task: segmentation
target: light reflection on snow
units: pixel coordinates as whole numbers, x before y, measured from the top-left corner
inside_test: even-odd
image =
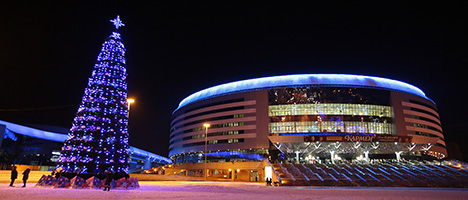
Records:
[[[141,181],[139,189],[128,190],[122,189],[116,189],[106,192],[96,189],[56,189],[30,186],[26,188],[16,187],[8,187],[8,183],[0,183],[0,199],[104,199],[201,199],[205,200],[216,199],[283,199],[426,199],[468,199],[468,190],[464,189],[419,188],[386,188],[352,187],[266,187],[264,183],[225,182],[197,181]]]

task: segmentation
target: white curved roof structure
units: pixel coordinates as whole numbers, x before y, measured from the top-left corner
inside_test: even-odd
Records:
[[[7,130],[5,131],[11,131],[17,134],[25,135],[25,136],[37,138],[52,141],[59,142],[63,142],[70,137],[66,134],[54,132],[46,131],[26,126],[8,122],[0,120],[0,125],[4,125]],[[131,146],[128,153],[140,156],[152,161],[165,164],[169,164],[173,162],[168,158]]]
[[[0,125],[4,125],[7,129],[16,133],[17,133],[31,137],[47,140],[58,142],[64,142],[68,137],[68,135],[66,134],[57,133],[33,128],[17,124],[4,121],[0,120]]]
[[[339,74],[298,74],[296,75],[288,75],[265,77],[238,81],[219,85],[199,91],[183,99],[176,110],[184,106],[202,100],[218,96],[249,91],[283,87],[306,86],[329,87],[339,86],[343,87],[374,88],[403,92],[413,94],[428,99],[423,91],[413,85],[403,82],[386,78],[359,75]]]

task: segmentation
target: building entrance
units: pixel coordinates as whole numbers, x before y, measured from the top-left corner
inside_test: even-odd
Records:
[[[260,179],[260,175],[262,175],[258,172],[260,171],[255,170],[251,170],[250,173],[250,182],[258,182]]]

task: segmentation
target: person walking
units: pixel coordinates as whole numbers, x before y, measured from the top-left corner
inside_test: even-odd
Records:
[[[12,167],[11,176],[11,182],[9,186],[12,187],[14,187],[14,185],[13,185],[16,178],[17,178],[18,174],[17,169],[16,171],[16,166],[14,166]]]
[[[107,191],[110,191],[111,183],[113,178],[113,174],[111,170],[108,170],[108,172],[106,174],[105,186],[104,190],[105,192],[107,188]]]
[[[266,186],[272,186],[272,183],[271,185],[272,181],[272,178],[271,177],[267,177],[266,180]]]
[[[29,177],[30,170],[29,166],[23,173],[23,180],[22,178],[24,185],[21,187],[26,187],[26,183]]]

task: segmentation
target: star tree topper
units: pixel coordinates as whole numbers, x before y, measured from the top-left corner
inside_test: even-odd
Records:
[[[122,26],[125,26],[125,23],[124,25],[120,19],[120,17],[121,16],[117,15],[117,18],[112,20],[110,20],[110,22],[114,22],[113,23],[116,28],[117,29]]]
[[[121,39],[121,37],[120,33],[114,32],[113,31],[110,37],[112,37],[116,39]]]

